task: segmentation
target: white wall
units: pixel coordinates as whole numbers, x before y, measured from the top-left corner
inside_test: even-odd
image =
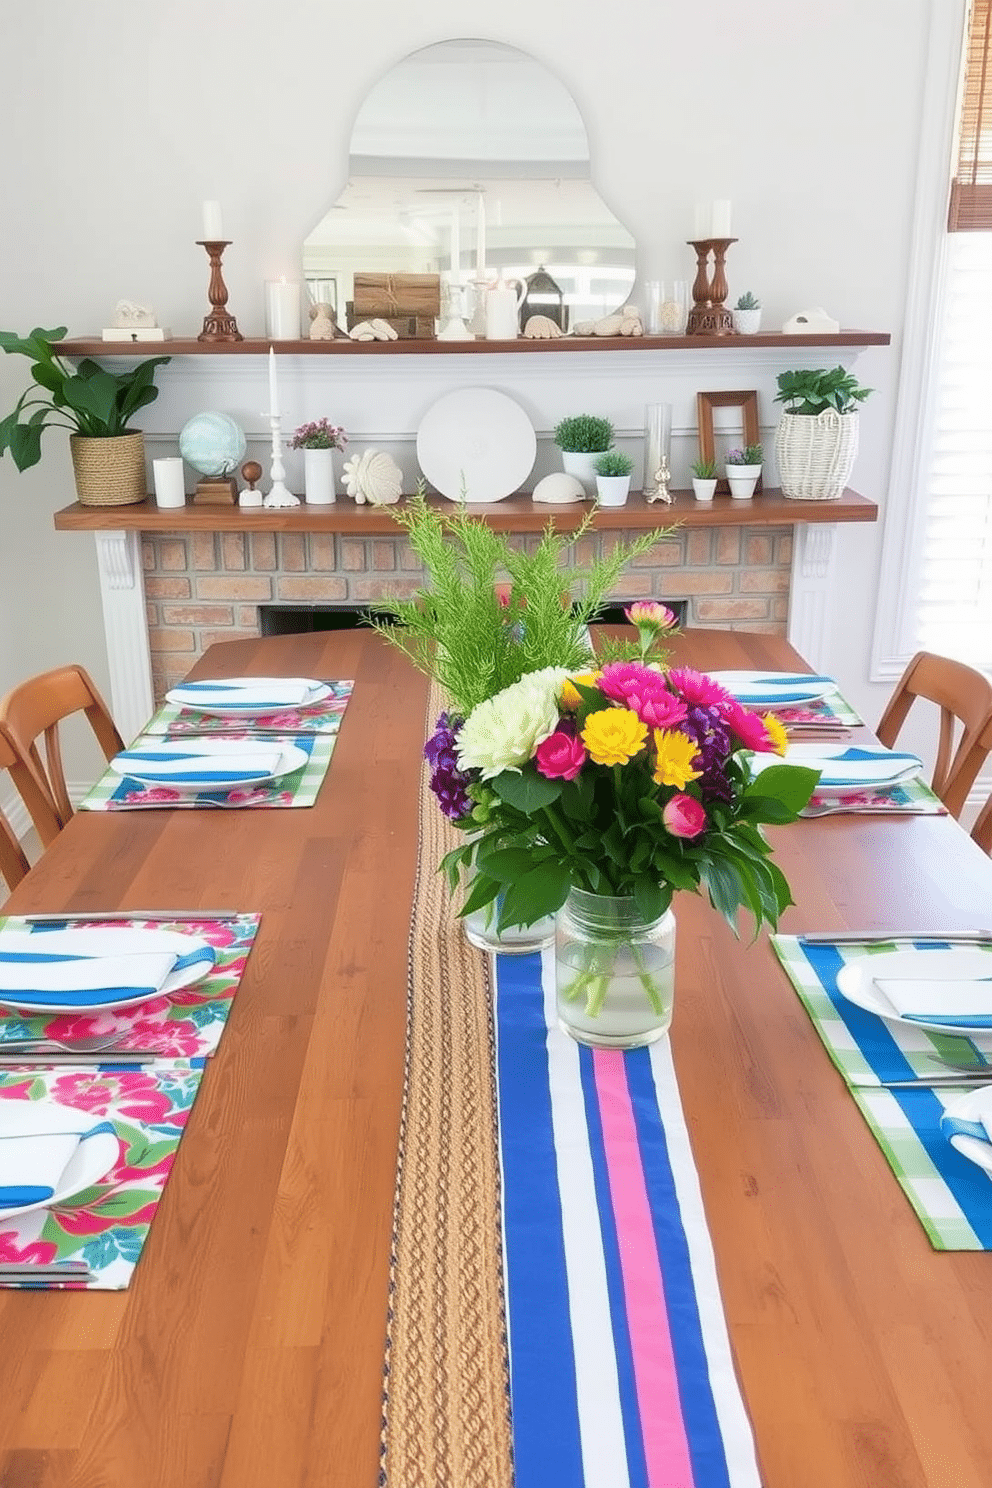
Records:
[[[948,0],[708,1],[703,8],[680,0],[571,0],[505,0],[485,7],[433,0],[428,10],[383,0],[370,7],[290,0],[275,8],[258,0],[174,0],[156,7],[106,0],[86,7],[62,3],[5,7],[3,123],[8,156],[0,208],[0,327],[66,324],[77,336],[98,331],[121,296],[150,301],[175,334],[197,334],[207,305],[199,203],[210,196],[224,203],[228,300],[244,334],[263,334],[263,280],[298,271],[300,243],[343,185],[351,122],[369,84],[402,54],[447,36],[484,35],[528,50],[556,72],[573,93],[587,122],[596,184],[638,241],[640,278],[693,277],[689,236],[696,198],[731,197],[738,241],[727,260],[733,296],[750,287],[764,300],[766,328],[809,305],[823,305],[846,326],[891,331],[892,348],[867,351],[856,364],[859,378],[880,390],[866,406],[855,486],[881,502],[886,496],[931,8]],[[67,658],[79,659],[106,687],[107,669],[92,540],[53,531],[52,513],[73,499],[66,438],[52,432],[40,468],[19,476],[7,456],[0,466],[0,687]],[[840,529],[849,586],[839,607],[830,664],[871,720],[888,691],[867,682],[881,527]],[[7,410],[24,384],[25,362],[0,357],[0,409]]]

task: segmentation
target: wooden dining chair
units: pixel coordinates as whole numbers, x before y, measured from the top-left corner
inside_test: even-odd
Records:
[[[0,702],[0,732],[14,750],[16,758],[9,772],[25,804],[44,847],[50,845],[74,814],[65,779],[60,740],[60,724],[73,714],[85,715],[108,761],[124,747],[124,742],[96,686],[81,665],[72,664],[35,676],[13,687]]]
[[[878,739],[888,747],[892,747],[916,698],[924,698],[940,707],[940,729],[937,755],[931,782],[934,791],[955,818],[959,818],[969,791],[991,746],[979,749],[978,739],[992,715],[992,681],[981,672],[965,663],[922,650],[910,661],[884,711],[876,731]],[[955,747],[955,737],[960,725],[960,734]]]
[[[969,778],[969,787],[992,750],[992,719],[991,717],[979,734],[973,746],[971,755],[964,761],[963,768]],[[992,794],[990,794],[973,824],[970,835],[986,853],[992,855]]]
[[[9,889],[14,889],[29,870],[29,862],[19,842],[4,813],[0,810],[0,875],[6,883]],[[0,770],[9,770],[18,760],[13,748],[5,738],[0,737]]]

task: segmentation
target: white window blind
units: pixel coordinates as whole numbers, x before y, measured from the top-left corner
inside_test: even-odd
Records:
[[[950,234],[945,262],[944,309],[932,377],[932,439],[925,473],[924,527],[917,553],[918,569],[915,649],[931,650],[988,668],[992,665],[992,231]]]

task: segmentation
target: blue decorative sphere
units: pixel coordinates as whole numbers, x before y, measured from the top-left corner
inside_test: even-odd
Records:
[[[218,477],[228,475],[238,467],[246,452],[247,447],[245,433],[232,417],[222,412],[203,412],[190,419],[180,433],[179,444],[181,455],[196,471],[207,477]]]

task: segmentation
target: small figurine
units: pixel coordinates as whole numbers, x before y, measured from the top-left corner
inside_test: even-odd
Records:
[[[332,314],[332,308],[328,303],[320,302],[310,307],[309,315],[311,323],[309,331],[309,338],[316,341],[333,340],[337,333],[335,324]]]
[[[248,486],[239,493],[239,507],[261,507],[263,503],[263,497],[261,492],[255,489],[256,483],[261,477],[263,472],[261,464],[255,461],[247,461],[241,465],[241,473]]]
[[[672,504],[673,498],[668,488],[668,482],[671,476],[666,455],[662,452],[660,465],[654,473],[654,487],[645,493],[648,503],[659,501],[668,504]]]
[[[145,306],[122,298],[116,304],[112,324],[114,328],[130,330],[152,328],[158,327],[154,310],[149,306]]]

